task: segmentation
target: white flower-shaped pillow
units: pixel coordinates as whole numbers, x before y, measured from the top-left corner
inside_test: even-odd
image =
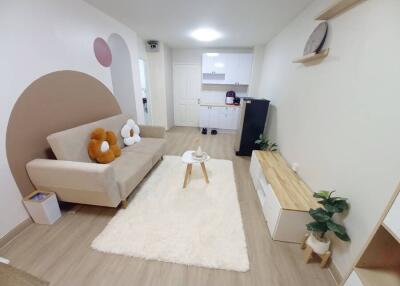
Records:
[[[126,124],[122,127],[121,131],[121,135],[124,139],[123,140],[125,145],[129,146],[134,144],[138,142],[140,142],[141,139],[139,135],[140,134],[140,130],[138,125],[132,119],[128,119]]]

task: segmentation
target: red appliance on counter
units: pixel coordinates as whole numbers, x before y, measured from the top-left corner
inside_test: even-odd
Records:
[[[234,105],[235,103],[236,94],[235,91],[227,91],[226,95],[225,104],[230,105]]]

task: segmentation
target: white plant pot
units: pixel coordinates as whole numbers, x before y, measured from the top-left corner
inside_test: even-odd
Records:
[[[326,241],[321,241],[316,238],[312,232],[309,237],[307,239],[306,244],[312,248],[315,253],[322,255],[328,251],[330,246],[331,241],[328,239],[324,240]]]

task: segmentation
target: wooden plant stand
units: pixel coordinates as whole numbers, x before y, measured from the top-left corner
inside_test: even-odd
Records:
[[[320,265],[321,268],[325,268],[326,267],[330,257],[331,257],[331,251],[329,250],[323,254],[322,255],[314,252],[312,248],[309,246],[308,246],[306,242],[309,236],[309,234],[307,234],[301,245],[301,249],[304,249],[304,258],[306,263],[309,263],[313,256],[315,254],[320,257],[321,260]]]

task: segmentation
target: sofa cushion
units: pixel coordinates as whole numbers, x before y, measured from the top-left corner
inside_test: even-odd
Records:
[[[142,138],[140,142],[133,144],[135,145],[128,146],[123,149],[124,152],[134,152],[152,155],[152,160],[153,164],[156,164],[161,158],[165,153],[166,147],[166,141],[165,139],[157,138]]]
[[[131,116],[124,114],[114,116],[110,117],[94,122],[82,125],[77,127],[52,134],[47,137],[48,142],[57,159],[62,160],[86,162],[91,162],[87,152],[87,148],[90,137],[90,133],[96,128],[101,127],[108,131],[113,131],[117,137],[119,146],[123,148],[123,142],[120,133],[122,127]]]
[[[120,192],[122,200],[126,198],[134,189],[141,181],[151,169],[153,165],[152,160],[152,155],[143,153],[133,152],[123,152],[126,148],[122,150],[122,155],[110,164],[114,168],[114,172],[115,176]]]

